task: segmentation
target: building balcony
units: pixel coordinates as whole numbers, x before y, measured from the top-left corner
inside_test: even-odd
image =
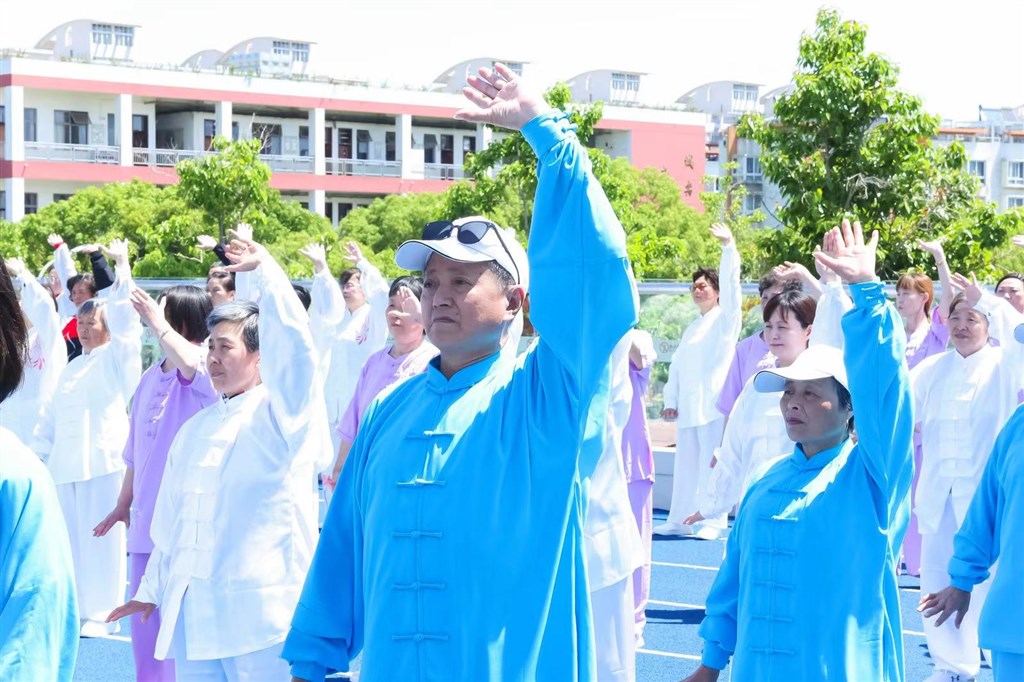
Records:
[[[429,179],[455,180],[464,178],[463,168],[454,164],[446,164],[424,163],[424,178]]]
[[[260,160],[267,164],[273,172],[314,173],[314,161],[312,157],[308,156],[297,156],[266,154],[260,154]]]
[[[745,184],[763,184],[763,173],[753,173],[737,172],[735,178],[737,182]]]
[[[115,146],[82,145],[74,144],[33,142],[25,142],[25,159],[55,162],[69,162],[116,165],[119,163],[119,147]]]
[[[200,150],[178,149],[159,149],[133,148],[133,164],[137,166],[166,167],[175,167],[180,160],[205,156],[208,152]]]
[[[330,175],[362,176],[375,177],[401,177],[401,165],[399,161],[392,161],[353,159],[340,159],[328,158],[326,162],[326,172]]]

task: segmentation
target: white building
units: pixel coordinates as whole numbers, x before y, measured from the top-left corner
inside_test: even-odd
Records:
[[[1024,105],[1016,108],[990,109],[979,107],[979,120],[970,122],[943,122],[936,140],[937,144],[947,144],[957,139],[964,145],[968,158],[968,171],[979,179],[981,196],[1004,210],[1024,207]]]

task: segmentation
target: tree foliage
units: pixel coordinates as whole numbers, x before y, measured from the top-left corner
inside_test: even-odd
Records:
[[[843,21],[835,10],[821,10],[814,33],[801,37],[793,91],[777,99],[772,120],[749,114],[741,121],[740,134],[760,144],[763,174],[780,188],[785,203],[778,212],[785,229],[763,235],[759,244],[768,260],[799,260],[809,265],[810,254],[824,232],[845,216],[857,217],[867,228],[880,230],[881,275],[891,279],[910,266],[926,264],[914,247],[915,240],[945,237],[948,249],[963,256],[963,266],[987,272],[992,250],[1006,241],[1006,220],[977,199],[977,181],[966,172],[966,154],[959,142],[943,148],[929,142],[937,134],[939,119],[924,112],[920,99],[898,89],[898,68],[883,56],[865,51],[866,27],[853,21]]]

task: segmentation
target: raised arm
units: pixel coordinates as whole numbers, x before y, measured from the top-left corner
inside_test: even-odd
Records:
[[[626,253],[624,232],[592,170],[590,160],[566,114],[551,109],[541,98],[524,89],[516,75],[500,64],[494,70],[482,68],[478,76],[470,76],[464,94],[477,106],[457,111],[456,118],[520,130],[538,157],[538,179],[528,254],[531,277],[531,319],[541,340],[537,350],[552,354],[570,380],[578,397],[592,393],[616,343],[635,321],[637,314]]]
[[[54,301],[50,294],[32,275],[20,259],[13,258],[6,261],[9,270],[13,278],[16,289],[20,290],[22,310],[35,330],[44,354],[44,371],[53,373],[54,380],[66,363],[66,350],[61,331],[60,317],[54,305]]]
[[[114,240],[109,247],[104,248],[105,254],[115,261],[115,280],[108,297],[106,319],[111,338],[111,351],[107,365],[107,375],[112,384],[120,384],[122,391],[126,398],[132,396],[141,376],[142,368],[141,363],[142,325],[131,303],[131,292],[134,288],[128,257],[128,243],[123,240]]]
[[[722,249],[719,270],[719,280],[720,284],[719,301],[723,323],[720,328],[722,335],[720,341],[724,344],[736,344],[742,325],[742,292],[740,282],[741,260],[732,233],[724,223],[718,223],[711,227],[712,235],[720,242]]]
[[[952,275],[940,240],[928,241],[918,240],[918,246],[932,256],[935,263],[941,287],[941,297],[937,308],[940,322],[944,324],[948,317],[951,303],[956,294],[952,281]]]
[[[172,328],[165,316],[164,309],[166,298],[157,303],[146,291],[134,286],[129,296],[135,311],[156,336],[161,349],[166,355],[170,363],[186,383],[192,382],[197,373],[204,371],[204,354],[201,347],[192,343]]]
[[[311,291],[311,303],[309,314],[314,342],[325,367],[328,363],[331,345],[338,328],[344,318],[346,308],[341,289],[337,281],[330,272],[326,258],[326,251],[323,245],[318,243],[309,243],[298,252],[313,263],[313,281]]]
[[[844,219],[841,229],[835,228],[826,235],[826,246],[814,256],[838,274],[850,287],[854,308],[844,316],[842,323],[845,340],[844,355],[856,424],[859,450],[869,474],[884,495],[884,509],[877,509],[886,525],[893,522],[908,495],[913,471],[912,448],[913,420],[912,398],[905,356],[906,339],[900,318],[888,301],[882,283],[875,279],[877,232],[866,243],[859,222],[852,226]]]
[[[69,279],[77,274],[74,260],[69,248],[59,235],[51,234],[48,238],[48,242],[54,249],[54,268],[60,281],[61,291],[57,299],[59,313],[65,317],[73,317],[77,312],[76,307],[71,300],[71,293],[67,284]]]
[[[235,236],[227,256],[236,263],[227,269],[237,272],[255,272],[259,301],[260,376],[268,391],[276,418],[287,438],[303,434],[318,407],[322,412],[323,392],[319,379],[318,358],[309,327],[308,315],[292,288],[290,281],[280,266],[263,246],[249,239],[238,238],[234,231],[229,232]]]
[[[822,294],[818,301],[812,332],[809,341],[810,345],[828,345],[840,349],[844,347],[842,324],[842,319],[853,307],[853,302],[843,289],[842,283],[838,276],[826,268],[818,267],[821,274]]]

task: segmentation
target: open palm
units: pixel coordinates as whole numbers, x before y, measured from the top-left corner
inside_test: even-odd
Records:
[[[514,130],[519,130],[539,114],[549,109],[542,97],[526,90],[521,84],[519,77],[503,64],[496,64],[494,69],[480,68],[478,75],[472,75],[467,78],[467,86],[463,90],[464,95],[477,107],[467,107],[456,112],[455,118],[469,121],[485,123]]]
[[[865,242],[862,228],[859,222],[853,223],[852,228],[849,221],[844,219],[840,227],[835,227],[825,234],[821,250],[814,253],[814,259],[831,270],[848,283],[861,283],[871,281],[875,278],[876,256],[878,239],[878,231],[873,232],[870,241]]]

